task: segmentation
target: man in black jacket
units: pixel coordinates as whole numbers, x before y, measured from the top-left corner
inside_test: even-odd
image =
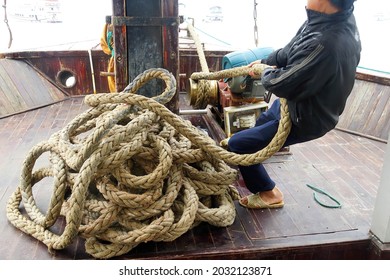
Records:
[[[287,146],[312,140],[324,135],[335,127],[344,108],[347,99],[354,85],[356,69],[360,59],[361,45],[358,31],[353,13],[354,8],[353,4],[354,0],[308,0],[306,8],[307,12],[307,19],[290,43],[283,48],[271,53],[265,60],[254,62],[250,64],[263,63],[271,66],[263,72],[261,79],[265,88],[277,96],[287,99],[292,125],[291,131],[284,145]],[[280,103],[278,98],[268,110],[259,117],[254,128],[248,129],[235,134],[229,139],[228,150],[240,154],[253,153],[266,147],[276,133],[280,118]],[[240,204],[245,207],[252,208],[276,208],[284,206],[283,195],[269,176],[262,164],[247,166],[239,166],[242,175],[246,186],[253,194],[240,199]]]

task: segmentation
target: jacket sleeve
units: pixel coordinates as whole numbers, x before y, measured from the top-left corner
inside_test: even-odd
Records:
[[[298,100],[306,98],[318,92],[331,77],[334,73],[334,56],[327,54],[325,47],[321,44],[312,44],[298,51],[287,59],[287,56],[281,54],[286,53],[284,49],[280,50],[275,56],[279,65],[276,63],[277,69],[266,69],[262,75],[262,83],[265,88],[277,96],[285,98],[289,100]],[[285,66],[280,67],[280,63],[286,58],[287,62]]]
[[[277,50],[271,53],[266,59],[262,60],[262,63],[272,66],[276,66],[278,68],[285,67],[287,64],[287,51],[289,48],[291,44],[291,41],[288,45],[283,48]]]
[[[272,66],[276,66],[278,68],[285,67],[287,64],[288,58],[288,54],[289,50],[294,43],[296,39],[296,35],[297,37],[305,27],[306,23],[306,21],[300,28],[294,38],[292,38],[290,42],[283,48],[278,49],[270,54],[267,58],[262,60],[261,62],[268,65]]]

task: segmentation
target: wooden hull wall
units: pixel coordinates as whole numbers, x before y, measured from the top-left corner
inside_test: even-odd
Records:
[[[380,139],[387,140],[389,136],[390,126],[390,86],[385,83],[380,83],[357,79],[355,85],[347,102],[345,111],[342,115],[338,124],[338,128],[351,132],[355,132],[362,135]]]
[[[110,57],[100,50],[95,50],[91,51],[92,63],[92,67],[91,65],[88,51],[84,50],[85,51],[53,51],[31,52],[24,52],[12,53],[0,55],[0,57],[24,61],[33,67],[38,72],[45,76],[47,80],[48,80],[64,91],[70,96],[90,94],[94,92],[93,83],[93,79],[94,77],[96,88],[96,93],[102,93],[109,92],[107,77],[101,76],[101,73],[107,71],[109,61]],[[74,74],[77,83],[72,87],[64,87],[59,81],[58,76],[61,71],[68,71]]]

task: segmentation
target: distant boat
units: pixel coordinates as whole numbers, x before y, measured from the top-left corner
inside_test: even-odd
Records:
[[[223,11],[221,6],[213,6],[209,8],[209,12],[208,13],[203,20],[205,22],[210,22],[223,21]]]
[[[61,5],[59,0],[40,0],[36,1],[29,1],[23,2],[17,6],[15,10],[12,15],[19,19],[32,21],[43,22],[55,23],[62,22],[61,15]]]

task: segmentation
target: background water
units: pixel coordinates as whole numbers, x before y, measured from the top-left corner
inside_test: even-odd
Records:
[[[0,15],[0,52],[27,50],[88,49],[98,46],[105,21],[105,16],[112,14],[111,0],[61,0],[61,23],[49,23],[44,21],[24,20],[14,15],[23,4],[39,2],[35,0],[13,0],[8,2],[7,8],[9,24],[11,28],[13,37],[11,48],[8,48],[9,39],[7,27],[4,22],[3,11]],[[193,18],[195,26],[202,41],[208,48],[227,49],[246,49],[255,47],[254,32],[254,0],[180,0],[180,13],[187,18]],[[390,1],[384,0],[358,0],[355,4],[355,13],[360,31],[363,49],[360,67],[390,72],[390,43],[387,39],[387,35],[390,29]],[[257,22],[259,42],[259,46],[263,46],[276,48],[283,47],[291,38],[306,18],[305,6],[308,0],[257,0]],[[220,6],[222,10],[223,21],[211,21],[206,18],[212,6]]]

